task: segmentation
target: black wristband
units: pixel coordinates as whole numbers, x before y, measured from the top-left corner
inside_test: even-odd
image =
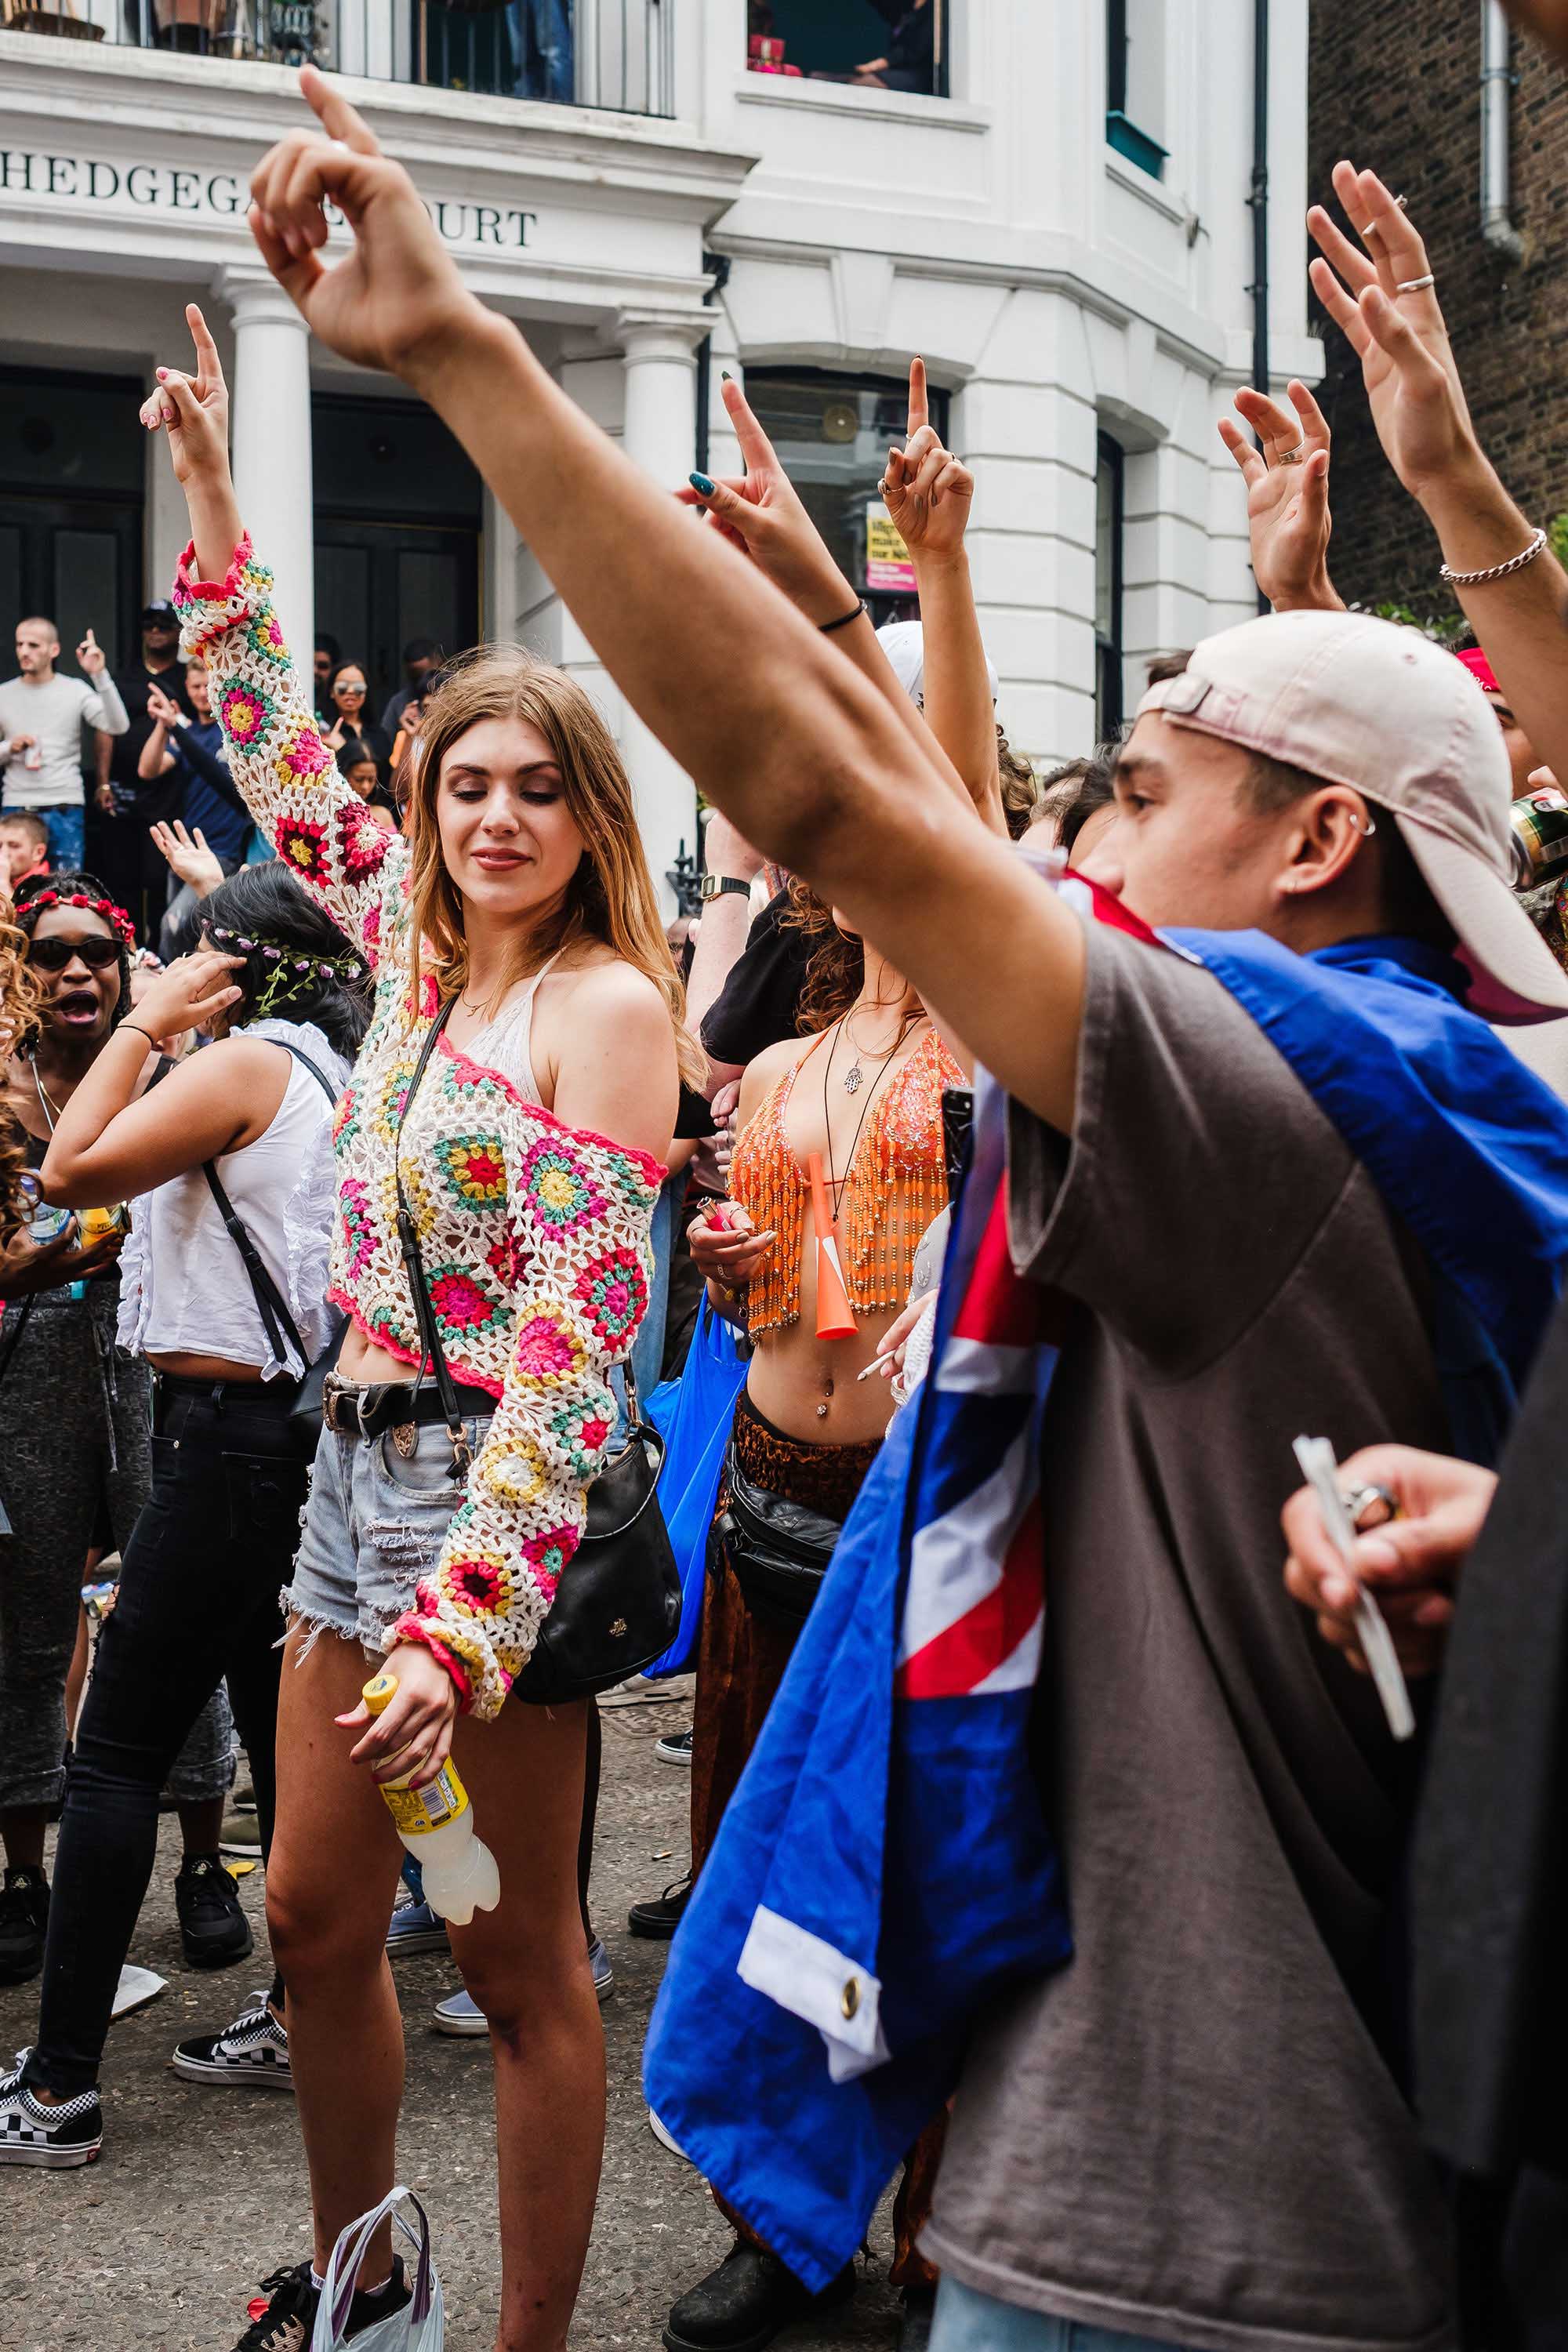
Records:
[[[864,599],[858,599],[854,608],[848,613],[827,622],[818,625],[821,634],[831,634],[849,625],[864,614],[868,614],[868,608]]]
[[[160,1041],[140,1024],[127,1019],[118,1024],[118,1030],[134,1030],[136,1034],[142,1034],[149,1044],[157,1046]]]

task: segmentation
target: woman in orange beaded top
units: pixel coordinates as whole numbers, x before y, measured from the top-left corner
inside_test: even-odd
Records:
[[[965,1072],[902,977],[795,883],[795,918],[816,940],[799,1007],[803,1036],[781,1042],[749,1064],[742,1085],[729,1200],[696,1220],[688,1235],[714,1307],[754,1341],[720,1491],[703,1601],[692,1740],[692,1853],[699,1870],[779,1685],[835,1540],[880,1444],[893,1404],[887,1381],[863,1378],[908,1300],[916,1250],[947,1200],[942,1092],[966,1084]],[[943,2135],[933,2124],[910,2152],[895,2205],[892,2284],[912,2300],[929,2299],[936,2277],[914,2243],[928,2210]],[[824,1200],[835,1227],[854,1336],[819,1337],[816,1218],[808,1171],[814,1155],[821,1159]],[[726,2263],[760,2270],[747,2288],[765,2301],[777,2259],[718,2198],[738,2237]],[[715,2290],[718,2273],[676,2305],[675,2316]]]

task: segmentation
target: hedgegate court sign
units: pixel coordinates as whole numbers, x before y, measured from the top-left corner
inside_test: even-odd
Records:
[[[148,162],[125,163],[16,148],[0,148],[0,198],[22,196],[52,200],[89,216],[93,206],[107,206],[122,216],[156,212],[227,220],[243,216],[248,202],[247,184],[236,173]],[[439,234],[448,244],[471,249],[527,249],[539,216],[533,211],[481,205],[459,199],[422,199]],[[342,218],[330,204],[326,210],[330,225],[341,227]]]

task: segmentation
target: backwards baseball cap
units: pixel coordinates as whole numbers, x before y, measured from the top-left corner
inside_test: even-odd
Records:
[[[923,707],[924,669],[925,662],[922,624],[915,620],[886,624],[876,632],[879,640],[900,685],[916,705]],[[999,696],[999,677],[987,656],[986,667],[991,698],[994,706]]]
[[[1184,672],[1151,687],[1138,708],[1298,767],[1321,781],[1352,786],[1392,814],[1436,902],[1457,933],[1461,959],[1471,973],[1470,1007],[1490,1021],[1528,1022],[1568,1013],[1568,980],[1512,892],[1510,843],[1510,775],[1497,719],[1465,667],[1418,632],[1368,614],[1313,610],[1251,620],[1200,642]]]

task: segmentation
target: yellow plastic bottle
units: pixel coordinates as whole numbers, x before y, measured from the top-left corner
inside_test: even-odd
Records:
[[[408,1787],[406,1779],[381,1784],[381,1790],[405,1847],[420,1862],[426,1901],[441,1917],[460,1926],[469,1923],[476,1909],[494,1910],[500,1900],[499,1869],[492,1853],[476,1834],[469,1798],[449,1758],[435,1781],[416,1791]],[[384,1710],[398,1688],[397,1676],[383,1673],[363,1686],[362,1697],[374,1717]]]

